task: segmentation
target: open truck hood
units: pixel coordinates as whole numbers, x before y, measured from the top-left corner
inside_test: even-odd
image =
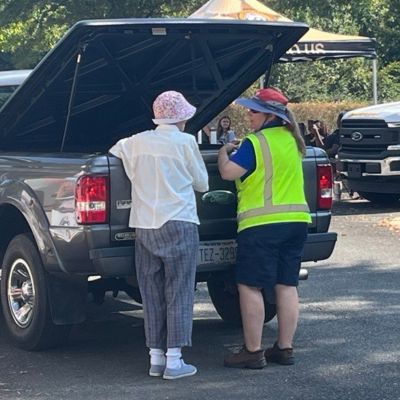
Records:
[[[152,127],[152,103],[156,96],[166,90],[178,90],[199,110],[187,126],[187,131],[194,133],[206,124],[270,68],[271,64],[282,56],[309,28],[303,23],[276,23],[215,20],[159,19],[83,20],[73,26],[52,50],[44,58],[3,107],[0,112],[0,145],[2,149],[19,150],[60,151],[64,139],[64,151],[105,151],[120,138]]]

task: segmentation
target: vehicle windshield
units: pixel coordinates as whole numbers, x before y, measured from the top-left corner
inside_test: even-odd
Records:
[[[15,90],[17,89],[18,85],[13,85],[11,86],[6,86],[0,87],[0,109],[2,106]]]

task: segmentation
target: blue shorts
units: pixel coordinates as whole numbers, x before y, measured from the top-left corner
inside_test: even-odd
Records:
[[[250,286],[267,289],[273,289],[277,283],[289,286],[298,286],[298,280],[302,254],[307,235],[307,223],[299,222],[291,222],[289,223],[275,223],[249,228],[239,232],[237,239],[238,246],[237,255],[237,260],[235,272],[236,278],[236,282]]]

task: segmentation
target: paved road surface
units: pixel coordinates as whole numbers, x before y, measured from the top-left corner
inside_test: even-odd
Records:
[[[332,227],[340,235],[334,255],[328,260],[317,265],[309,264],[310,278],[299,287],[302,297],[301,318],[296,343],[296,365],[291,367],[269,366],[262,371],[230,370],[222,367],[223,355],[232,347],[242,345],[241,331],[224,325],[218,317],[209,301],[205,286],[200,284],[197,292],[194,328],[194,347],[186,352],[186,360],[197,364],[199,372],[196,376],[179,381],[169,382],[147,376],[147,354],[145,350],[140,306],[125,299],[121,302],[109,298],[103,307],[88,305],[89,321],[74,329],[69,345],[60,349],[39,353],[30,353],[12,348],[0,329],[0,399],[136,399],[211,399],[215,400],[254,399],[287,400],[291,399],[324,400],[342,399],[361,400],[400,400],[400,225],[395,222],[399,220],[400,209],[379,209],[364,201],[347,201],[336,203]],[[264,344],[272,344],[276,333],[276,322],[272,321],[265,330]]]

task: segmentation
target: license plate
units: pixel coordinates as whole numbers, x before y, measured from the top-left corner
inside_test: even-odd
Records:
[[[360,178],[362,175],[361,164],[353,163],[349,163],[348,166],[348,177],[355,178]]]
[[[237,244],[235,240],[225,240],[221,241],[217,241],[201,242],[199,247],[198,256],[198,264],[217,264],[234,263],[236,260],[236,256]]]

